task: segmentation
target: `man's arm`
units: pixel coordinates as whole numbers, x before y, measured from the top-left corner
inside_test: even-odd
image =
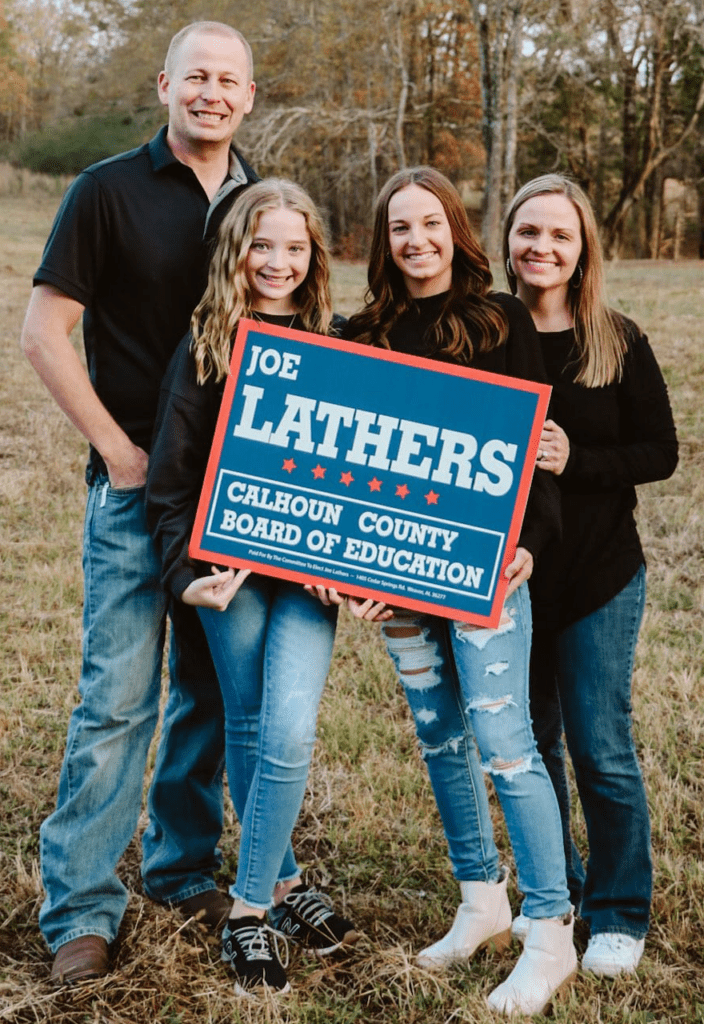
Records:
[[[111,485],[117,488],[140,486],[145,483],[148,455],[132,442],[101,402],[70,340],[70,336],[84,310],[84,305],[48,285],[34,286],[28,306],[22,331],[20,344],[29,361],[60,407],[76,427],[100,453],[106,464]]]

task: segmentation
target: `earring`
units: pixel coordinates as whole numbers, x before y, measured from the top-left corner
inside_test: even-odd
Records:
[[[581,286],[583,281],[583,276],[584,276],[582,267],[578,262],[575,272],[570,282],[571,286],[577,291]],[[575,275],[578,271],[579,275],[578,279],[575,282]]]
[[[516,276],[512,268],[510,261],[510,257],[507,257],[505,267],[506,265],[506,274],[508,278],[514,277]]]

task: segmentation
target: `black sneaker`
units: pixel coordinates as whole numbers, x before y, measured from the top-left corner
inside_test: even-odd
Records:
[[[344,944],[351,944],[359,940],[359,935],[351,921],[339,916],[333,911],[331,899],[314,889],[299,883],[283,900],[279,905],[269,910],[268,917],[272,930],[281,935],[298,943],[308,951],[320,955],[331,953]]]
[[[222,933],[222,946],[221,961],[229,963],[237,978],[234,990],[236,995],[250,997],[257,994],[255,990],[261,986],[266,986],[276,994],[286,994],[290,989],[284,966],[280,961],[275,937],[272,943],[271,931],[262,919],[255,916],[248,916],[237,919],[229,918]]]

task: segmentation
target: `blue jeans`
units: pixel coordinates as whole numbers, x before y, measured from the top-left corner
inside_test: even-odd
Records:
[[[648,931],[652,884],[649,811],[632,733],[631,679],[637,639],[645,603],[645,569],[643,565],[625,588],[603,607],[557,633],[536,633],[531,670],[531,704],[536,736],[563,811],[564,837],[573,892],[577,898],[582,865],[569,833],[569,796],[561,738],[563,724],[586,824],[589,852],[580,916],[590,925],[591,933],[620,932],[641,939]]]
[[[100,477],[89,487],[84,532],[83,664],[79,686],[80,702],[71,715],[56,809],[40,828],[41,871],[46,895],[40,914],[40,926],[51,951],[82,935],[96,935],[114,941],[127,903],[127,890],[116,875],[116,865],[135,833],[140,812],[147,755],[158,719],[162,660],[168,601],[159,583],[160,564],[145,525],[144,488],[114,490]],[[143,838],[143,876],[146,893],[160,902],[176,902],[214,887],[213,874],[222,861],[217,847],[223,820],[222,787],[224,741],[222,699],[203,633],[194,611],[185,607],[174,610],[169,666],[171,683],[148,801],[149,824]]]
[[[537,750],[530,721],[528,688],[531,615],[527,588],[524,584],[506,603],[507,622],[492,630],[414,613],[404,613],[382,627],[415,721],[416,730],[444,827],[454,874],[459,881],[496,881],[500,873],[499,857],[494,838],[484,774],[491,776],[503,810],[515,858],[520,888],[524,894],[523,913],[532,918],[556,917],[569,911],[558,805],[552,785]]]
[[[242,831],[236,880],[230,894],[252,908],[269,909],[276,883],[293,879],[300,873],[291,844],[291,834],[302,804],[315,738],[317,713],[332,655],[337,611],[308,594],[300,584],[254,575],[246,580],[225,612],[198,608],[221,684],[225,710],[226,757],[229,788]]]

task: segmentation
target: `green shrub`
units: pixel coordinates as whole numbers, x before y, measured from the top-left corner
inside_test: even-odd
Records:
[[[88,165],[141,144],[151,133],[151,127],[145,128],[144,124],[131,117],[115,114],[89,117],[72,117],[26,137],[16,150],[15,162],[21,166],[38,173],[57,174],[77,174]]]

